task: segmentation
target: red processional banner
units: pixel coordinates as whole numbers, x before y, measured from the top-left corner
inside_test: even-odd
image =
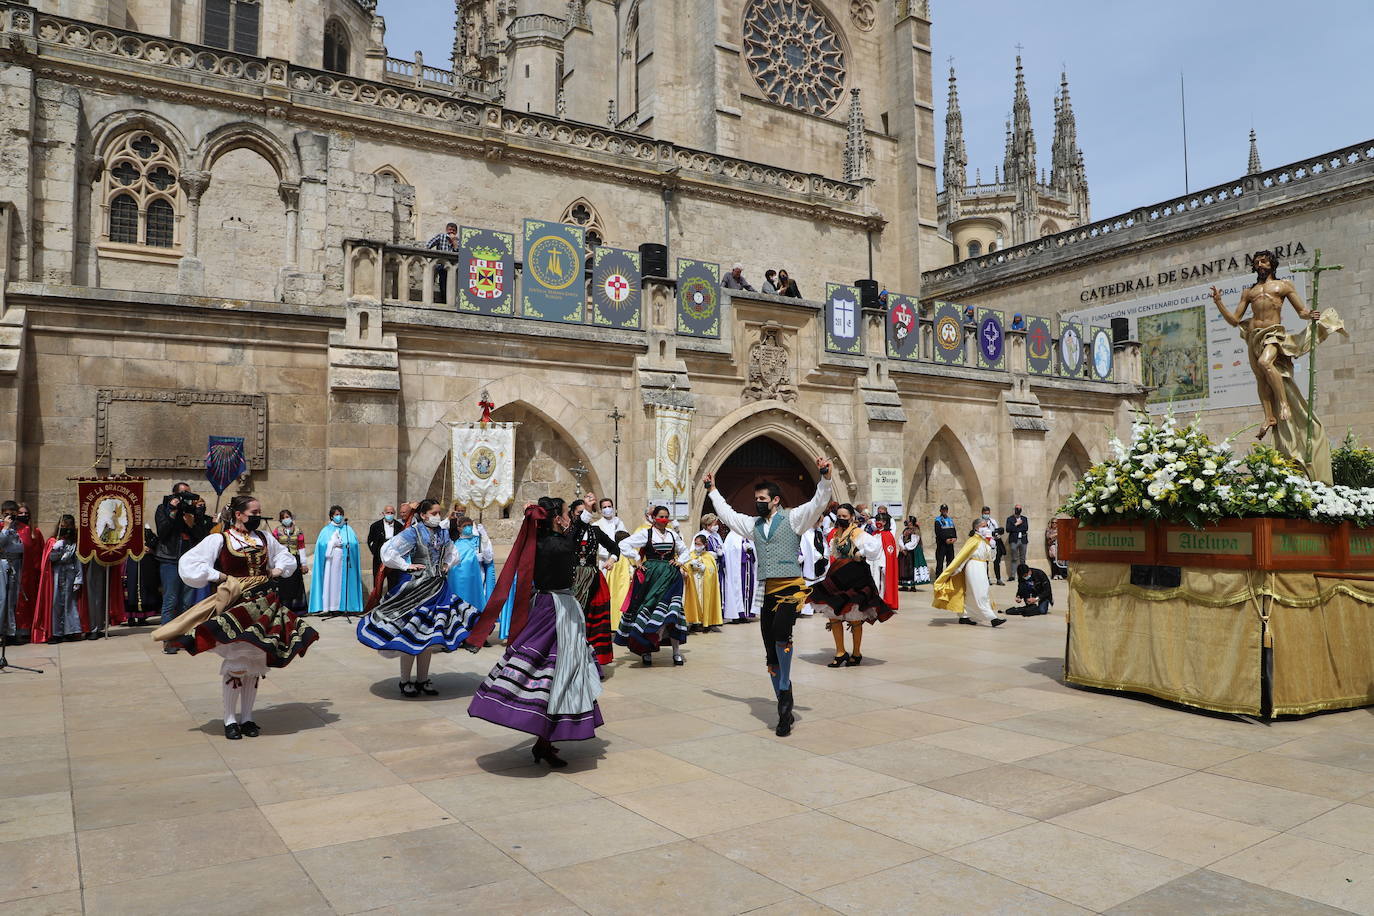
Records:
[[[146,478],[122,476],[101,478],[78,478],[78,557],[83,562],[94,562],[106,566],[114,566],[130,558],[137,560],[144,556],[147,549],[144,537],[144,497]]]

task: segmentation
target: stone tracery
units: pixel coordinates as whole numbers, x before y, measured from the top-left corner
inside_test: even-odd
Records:
[[[753,78],[771,101],[814,114],[828,114],[842,97],[846,73],[845,55],[835,28],[826,15],[808,0],[753,0],[745,9],[743,20],[743,40],[746,61]]]

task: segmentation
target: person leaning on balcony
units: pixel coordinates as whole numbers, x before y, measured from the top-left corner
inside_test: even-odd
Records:
[[[434,235],[426,244],[426,249],[457,253],[460,248],[458,237],[458,227],[456,223],[448,222],[444,232]],[[446,289],[447,270],[445,263],[441,262],[435,265],[435,302],[442,303],[447,302]]]
[[[740,263],[735,263],[730,271],[724,279],[723,284],[724,288],[734,290],[755,291],[749,283],[743,274],[743,265]]]

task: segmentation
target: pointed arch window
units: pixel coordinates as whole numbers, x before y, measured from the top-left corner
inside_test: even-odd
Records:
[[[260,0],[206,0],[204,8],[202,43],[208,46],[232,51],[236,53],[255,56],[259,53]]]
[[[340,73],[349,73],[349,62],[350,42],[347,28],[336,18],[331,18],[326,24],[324,34],[323,61],[323,69]]]
[[[104,157],[108,164],[101,179],[100,198],[104,214],[101,243],[129,248],[176,250],[180,243],[179,218],[183,212],[184,196],[178,182],[179,165],[174,154],[163,140],[149,131],[138,129],[118,136],[107,148]]]
[[[601,246],[605,239],[605,232],[599,215],[594,207],[584,198],[579,198],[566,208],[560,222],[582,226],[585,231],[586,247],[590,249]]]

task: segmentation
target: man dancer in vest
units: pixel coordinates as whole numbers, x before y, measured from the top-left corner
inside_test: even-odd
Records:
[[[804,506],[786,510],[781,507],[780,490],[776,483],[764,481],[755,486],[755,518],[736,512],[713,487],[713,475],[706,474],[703,481],[719,520],[742,537],[752,539],[757,553],[757,575],[765,586],[760,623],[769,674],[777,697],[779,721],[775,733],[781,737],[790,735],[793,722],[793,695],[790,674],[793,651],[793,626],[809,593],[801,574],[799,555],[801,537],[816,525],[829,502],[831,494],[831,461],[818,457],[817,464],[822,478],[812,499]]]

